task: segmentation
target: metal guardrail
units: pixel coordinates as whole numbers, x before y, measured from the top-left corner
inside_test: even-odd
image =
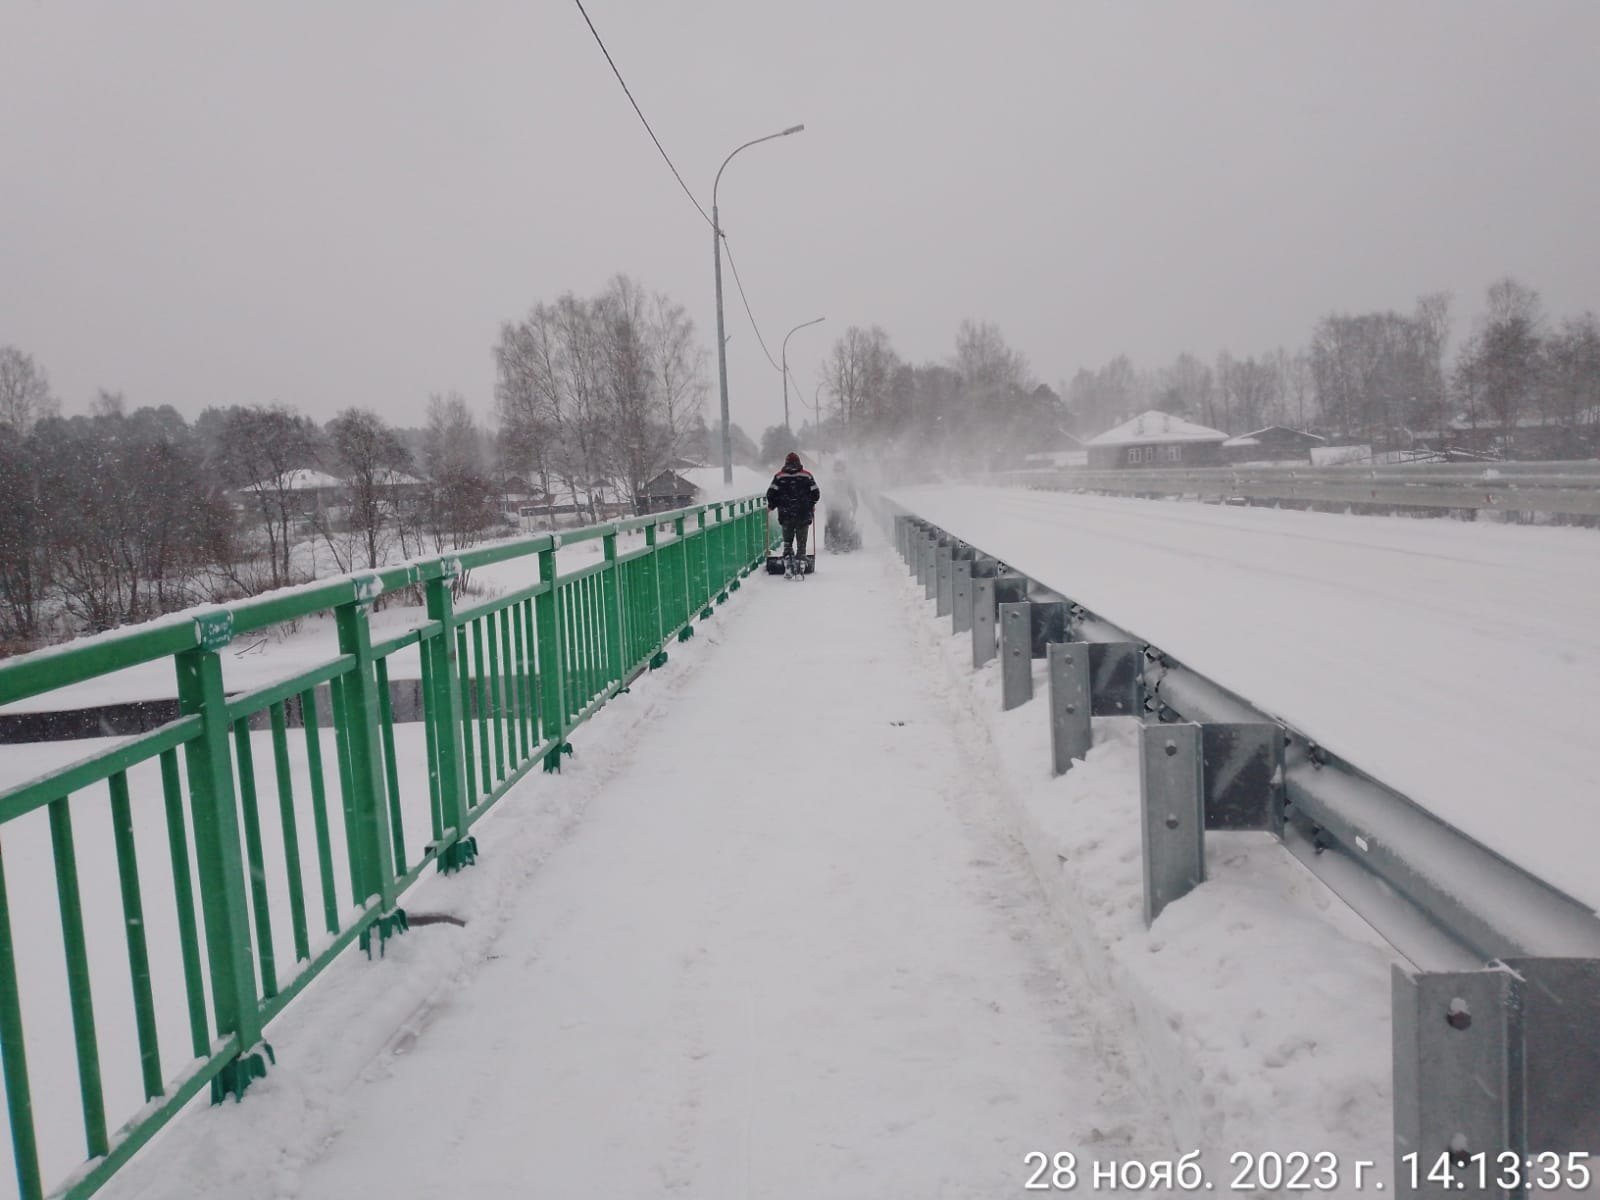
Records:
[[[1574,462],[1317,467],[1279,466],[1172,469],[1131,467],[1123,470],[1072,469],[1005,472],[995,478],[1008,483],[1044,490],[1077,491],[1140,496],[1191,496],[1212,500],[1277,501],[1287,503],[1544,513],[1586,516],[1600,515],[1600,460]]]
[[[1484,1185],[1471,1168],[1475,1156],[1600,1155],[1600,919],[1592,910],[1508,861],[1311,740],[1289,724],[1188,668],[1171,655],[931,523],[880,498],[897,549],[953,634],[970,635],[975,669],[999,658],[1002,704],[1008,710],[1032,700],[1034,659],[1046,659],[1053,767],[1060,775],[1091,746],[1093,715],[1140,717],[1145,921],[1204,881],[1206,830],[1269,831],[1370,923],[1412,966],[1393,971],[1395,1176],[1403,1195],[1509,1195],[1521,1191]],[[1427,1178],[1437,1162],[1454,1163],[1451,1183]]]
[[[242,1094],[273,1058],[263,1028],[348,946],[381,944],[408,926],[399,897],[431,863],[445,872],[471,865],[478,851],[472,828],[535,764],[558,770],[570,733],[641,672],[663,664],[672,638],[685,639],[764,557],[770,543],[764,499],[750,498],[503,543],[210,608],[0,663],[0,705],[169,656],[178,675],[179,718],[0,793],[0,837],[28,814],[47,808],[87,1160],[48,1194],[76,1198],[90,1195],[208,1084],[213,1101]],[[74,835],[74,796],[112,824],[144,1104],[115,1130],[109,1125]],[[45,899],[9,894],[0,856],[0,1053],[18,1189],[23,1200],[46,1196],[40,1162],[15,951],[13,915],[32,922]],[[218,654],[237,635],[317,613],[332,613],[338,634],[338,655],[289,679],[229,699]],[[164,804],[182,962],[181,978],[153,988],[133,805]],[[406,827],[388,683],[388,657],[413,644],[420,652],[427,776],[404,784],[426,790],[431,822],[426,831]],[[467,569],[514,559],[538,565],[538,582],[466,609],[453,604],[451,581]],[[426,618],[397,635],[374,641],[367,613],[379,594],[417,584],[426,594]],[[156,994],[184,996],[191,1039],[177,1072],[163,1068]],[[271,787],[278,805],[284,879],[268,880],[258,789]],[[287,891],[295,961],[277,960],[268,883]],[[309,804],[297,803],[290,764],[289,708],[304,726]],[[597,538],[604,544],[602,561],[558,576],[556,548]],[[308,806],[314,824],[317,912],[302,874],[299,819]],[[258,774],[250,731],[267,714],[273,781]],[[340,783],[345,846],[337,852],[328,817],[328,773]],[[335,762],[325,765],[320,729],[326,718],[335,734]],[[644,547],[619,553],[619,534],[643,529]],[[128,774],[142,766],[155,794],[146,796]],[[317,689],[331,684],[331,713],[318,713]],[[658,543],[663,525],[677,536]]]

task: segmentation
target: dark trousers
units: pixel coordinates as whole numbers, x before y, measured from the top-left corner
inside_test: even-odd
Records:
[[[797,554],[801,556],[805,556],[810,522],[809,519],[803,523],[797,524],[781,523],[784,553],[789,555],[798,542]]]

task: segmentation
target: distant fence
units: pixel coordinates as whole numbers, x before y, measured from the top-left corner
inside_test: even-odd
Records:
[[[1208,500],[1242,500],[1304,505],[1473,510],[1600,516],[1600,461],[1475,464],[1417,464],[1325,467],[1285,466],[1101,470],[1060,469],[1004,472],[995,481],[1045,490],[1076,491],[1138,496],[1191,496]]]
[[[559,534],[544,534],[194,612],[0,663],[0,705],[165,657],[174,661],[181,716],[0,793],[0,917],[0,1052],[17,1185],[24,1200],[46,1196],[36,1100],[52,1091],[50,1122],[60,1117],[62,1090],[76,1088],[87,1159],[48,1193],[80,1198],[94,1192],[181,1107],[209,1085],[213,1100],[240,1095],[272,1058],[262,1029],[351,942],[370,949],[407,928],[399,897],[431,863],[446,871],[470,865],[477,853],[473,825],[535,765],[558,768],[572,730],[691,631],[763,556],[769,545],[765,502],[748,498]],[[51,956],[63,965],[77,1078],[31,1074],[18,967],[18,929],[33,943],[49,918],[51,877],[61,932]],[[237,635],[320,613],[332,614],[338,653],[289,679],[231,698],[225,695],[220,651]],[[466,570],[516,558],[537,567],[537,581],[482,604],[456,608],[450,582]],[[414,646],[420,659],[423,716],[398,747],[388,684],[391,657]],[[426,617],[397,635],[374,640],[367,613],[378,595],[416,585],[426,594]],[[91,955],[84,915],[114,877],[121,909],[88,931],[125,942],[125,990],[110,994],[102,980],[120,973],[117,954]],[[558,576],[556,548],[598,538],[603,558]],[[110,1102],[101,1064],[105,1046],[128,1061]],[[46,1033],[63,1024],[50,1003],[28,1011]],[[619,553],[619,534],[643,530],[644,547]],[[171,870],[140,873],[139,855],[165,858]],[[128,1103],[119,1129],[107,1119],[137,1088],[145,1104]],[[151,953],[151,924],[170,925],[159,953]],[[161,1029],[189,1043],[174,1056]],[[8,892],[5,868],[30,885]],[[115,1010],[110,1037],[96,1005]],[[112,844],[101,870],[94,857],[99,843]],[[339,804],[329,805],[330,776],[337,780]],[[39,810],[49,819],[46,850]]]

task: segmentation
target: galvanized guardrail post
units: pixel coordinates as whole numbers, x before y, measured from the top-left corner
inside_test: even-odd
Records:
[[[201,734],[183,748],[193,817],[197,869],[216,1037],[237,1036],[240,1056],[218,1076],[211,1089],[214,1101],[225,1095],[242,1096],[250,1081],[266,1071],[259,1047],[262,1031],[250,938],[238,811],[228,744],[229,726],[219,651],[232,638],[232,615],[221,612],[197,617],[199,646],[176,655],[179,712],[201,717]]]
[[[1053,774],[1058,776],[1068,772],[1073,761],[1084,759],[1092,743],[1091,721],[1092,693],[1088,647],[1082,643],[1052,642],[1047,646],[1048,682]]]
[[[950,544],[942,544],[936,549],[935,560],[935,616],[942,617],[950,615],[952,608],[952,572],[954,549]]]
[[[1146,926],[1152,923],[1166,905],[1188,894],[1205,879],[1201,741],[1199,726],[1191,723],[1141,726],[1140,736],[1141,845],[1144,883],[1143,909]]]
[[[952,596],[951,615],[953,636],[970,631],[972,624],[973,602],[973,563],[970,557],[952,562]]]
[[[995,580],[992,576],[973,580],[973,606],[971,620],[972,659],[974,669],[981,668],[994,658],[997,652],[997,607],[995,597]]]
[[[1025,602],[998,604],[999,642],[1002,678],[1002,708],[1007,712],[1032,699],[1031,606]]]
[[[1588,1191],[1569,1170],[1600,1151],[1600,959],[1512,957],[1476,971],[1416,972],[1395,964],[1392,971],[1395,1190],[1402,1197],[1533,1195],[1565,1186],[1574,1194]],[[1481,1178],[1475,1156],[1485,1158],[1486,1178]],[[1521,1187],[1495,1187],[1506,1179],[1521,1181]]]

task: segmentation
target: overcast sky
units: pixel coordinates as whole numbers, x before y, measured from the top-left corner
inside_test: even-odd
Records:
[[[827,345],[851,323],[882,325],[907,359],[945,358],[962,317],[993,319],[1050,384],[1123,351],[1150,367],[1184,350],[1245,354],[1301,345],[1326,311],[1409,307],[1419,291],[1453,289],[1463,332],[1491,279],[1509,272],[1539,290],[1556,315],[1600,306],[1600,3],[1565,3],[1124,3],[824,0],[584,0],[592,18],[689,186],[707,207],[717,164],[737,143],[804,121],[807,132],[743,152],[722,177],[722,221],[773,356],[788,327],[823,313],[829,320],[789,342],[808,401]],[[621,271],[686,303],[709,350],[714,318],[710,232],[662,163],[570,0],[354,0],[257,3],[0,0],[0,339],[35,355],[69,410],[82,410],[99,386],[124,391],[132,405],[291,402],[324,419],[346,405],[372,406],[398,423],[418,423],[429,392],[457,389],[488,414],[498,324],[568,290],[590,294]],[[781,380],[762,355],[727,277],[733,417],[753,434],[781,419]]]

